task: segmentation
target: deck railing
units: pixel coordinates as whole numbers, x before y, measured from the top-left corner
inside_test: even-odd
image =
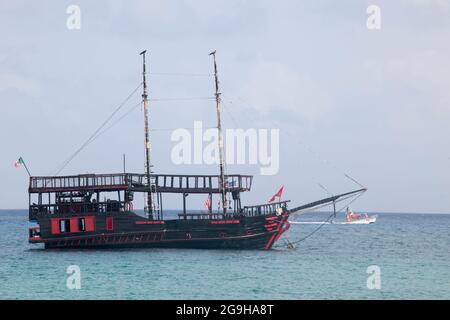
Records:
[[[30,214],[34,215],[43,214],[63,214],[68,213],[72,214],[76,213],[95,212],[117,212],[125,210],[126,204],[122,202],[116,201],[108,201],[106,202],[64,202],[56,204],[44,204],[40,205],[36,204],[31,204],[29,207]]]
[[[29,192],[34,193],[77,191],[127,190],[144,192],[149,190],[146,174],[124,173],[119,174],[91,174],[71,176],[37,177],[30,177]],[[187,175],[165,174],[151,174],[151,184],[154,191],[172,193],[217,193],[221,192],[219,186],[220,177],[217,175]],[[248,175],[225,175],[225,185],[227,192],[240,191],[250,191],[253,177]]]
[[[285,201],[283,201],[266,204],[257,205],[251,206],[244,206],[242,210],[244,214],[248,216],[263,215],[270,214],[276,212],[277,209],[287,207],[287,203],[291,201],[289,200]]]
[[[30,192],[47,192],[70,191],[102,189],[110,189],[114,190],[119,189],[124,189],[128,188],[128,178],[127,174],[104,174],[100,175],[90,174],[85,175],[67,176],[37,177],[30,177],[30,181],[29,188]]]
[[[219,193],[220,176],[216,175],[187,175],[165,174],[151,175],[152,183],[156,191],[170,193]],[[237,191],[249,191],[251,188],[253,176],[243,175],[225,175],[225,187],[228,192]],[[139,188],[146,188],[147,177],[143,174],[128,174],[133,189],[139,191]]]

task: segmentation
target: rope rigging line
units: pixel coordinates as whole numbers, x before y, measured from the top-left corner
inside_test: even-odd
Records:
[[[187,127],[181,127],[179,128],[161,128],[151,129],[148,131],[157,131],[155,132],[162,131],[171,131],[179,129],[192,130],[198,129],[199,128]],[[203,130],[208,129],[217,129],[217,127],[202,127]]]
[[[58,175],[73,159],[77,155],[86,147],[112,128],[125,118],[140,106],[143,102],[140,102],[129,109],[112,123],[108,127],[104,128],[131,97],[140,87],[143,84],[140,84],[113,112],[91,136],[83,143],[81,147],[77,149],[74,153],[61,164],[59,168],[54,175]],[[193,97],[191,98],[159,98],[149,99],[149,101],[170,101],[193,100],[205,100],[216,99],[213,97]],[[169,131],[175,129],[152,129],[149,131]],[[193,128],[183,128],[186,129],[195,129]]]
[[[89,143],[89,144],[105,133],[110,129],[116,125],[125,118],[129,115],[140,106],[141,106],[141,102],[132,107],[127,111],[120,117],[117,119],[109,126],[95,136]],[[194,130],[197,128],[188,128],[184,127],[182,128],[161,128],[149,129],[150,132],[167,131],[171,131],[179,129]],[[216,127],[205,127],[202,129],[213,129]]]
[[[149,73],[145,73],[150,75],[165,76],[190,76],[199,77],[206,76],[210,77],[215,75],[212,74],[206,73],[205,74],[195,73],[169,73],[155,72],[151,72]]]
[[[80,147],[64,161],[61,164],[53,175],[58,175],[76,156],[90,143],[97,138],[97,135],[122,107],[126,104],[142,85],[142,81],[126,98],[123,102],[121,102],[105,121],[98,127]]]
[[[320,157],[318,153],[313,150],[310,146],[300,140],[297,135],[287,131],[285,126],[280,126],[280,124],[268,118],[267,121],[271,121],[272,124],[276,127],[283,128],[283,130],[280,130],[282,133],[293,139],[299,144],[301,145],[309,152],[319,160],[326,165],[331,167],[340,172],[345,177],[361,187],[365,187],[353,177],[340,168],[333,164],[329,161]],[[229,105],[236,104],[236,103],[232,101],[228,98]],[[238,97],[237,99],[241,100],[243,103],[247,103],[243,99]],[[245,118],[248,115],[244,112],[241,112],[240,115],[244,114]],[[250,123],[254,122],[256,120],[252,119]]]
[[[318,209],[329,206],[332,203],[338,203],[357,196],[358,195],[363,193],[367,190],[365,187],[364,189],[356,190],[348,194],[342,195],[336,198],[336,196],[332,196],[332,197],[314,202],[314,203],[290,209],[291,213],[291,217],[296,217],[307,212],[312,211],[318,210]]]
[[[156,98],[148,99],[148,101],[158,102],[159,101],[175,101],[192,100],[211,100],[216,98],[214,97],[188,97],[186,98]]]
[[[110,115],[76,151],[72,154],[64,161],[61,164],[53,175],[58,175],[79,153],[86,147],[93,142],[98,138],[116,125],[122,120],[130,114],[138,107],[141,105],[141,102],[133,106],[121,116],[112,123],[107,127],[105,127],[117,113],[120,109],[121,110],[130,99],[137,91],[142,85],[141,82],[114,111]],[[213,97],[188,97],[186,98],[157,98],[149,99],[149,101],[157,102],[160,101],[171,101],[194,100],[207,100],[216,99]],[[160,130],[154,129],[153,131],[161,131],[165,129]],[[167,130],[174,130],[172,129],[166,129]]]
[[[230,118],[234,124],[236,128],[239,128],[238,122],[237,121],[232,114],[228,108],[225,103],[222,103],[223,108],[226,112],[226,113]]]
[[[110,129],[116,125],[122,120],[126,117],[132,112],[137,109],[137,107],[141,106],[142,102],[139,102],[139,103],[133,106],[121,116],[117,119],[111,124],[103,130],[97,134],[94,138],[91,139],[87,145],[91,144],[94,141],[99,137],[105,133]]]
[[[89,144],[102,135],[107,131],[116,125],[122,120],[130,114],[142,104],[141,102],[133,106],[121,116],[117,119],[109,126],[105,129],[96,135],[89,143]],[[205,100],[214,99],[214,97],[200,97],[198,98],[161,98],[149,99],[147,100],[156,102],[160,101],[170,101],[191,100]],[[175,128],[173,129],[151,129],[148,131],[164,131],[175,130]],[[194,129],[192,128],[184,128],[187,129]]]
[[[327,224],[332,217],[336,214],[342,212],[344,208],[348,207],[348,206],[359,198],[363,193],[361,193],[356,196],[348,203],[345,205],[340,209],[335,212],[334,212],[321,224],[315,229],[311,232],[305,236],[295,241],[290,241],[291,244],[296,244],[306,240],[307,239],[313,235],[318,231],[326,224]],[[310,210],[313,211],[319,209],[317,208],[313,209],[315,210]],[[329,204],[328,204],[326,205],[331,205]]]
[[[349,198],[354,198],[345,205],[340,209],[333,213],[321,224],[315,229],[311,232],[302,238],[296,241],[292,242],[285,239],[288,245],[291,246],[299,243],[306,240],[320,230],[324,225],[328,223],[331,218],[336,214],[341,212],[345,208],[358,199],[364,193],[361,193],[355,196],[353,195],[344,198],[339,201],[343,201]],[[365,187],[356,180],[342,170],[335,166],[333,167],[341,172],[344,176],[363,188]],[[236,126],[238,126],[236,119],[232,116],[232,112],[229,111],[225,103],[223,103],[224,108],[231,119]],[[300,141],[297,142],[306,147],[309,152],[313,154],[316,158],[321,159],[313,150],[306,145]],[[309,211],[314,211],[319,209],[331,205],[328,203],[319,206]],[[244,118],[245,116],[252,124],[255,120],[249,120],[245,112],[241,112],[240,115],[244,114]],[[323,189],[328,193],[330,192],[319,183],[319,186]],[[333,166],[330,162],[322,160],[327,165]],[[308,211],[296,214],[293,215],[300,215]],[[291,135],[291,138],[298,138],[294,135]],[[228,102],[231,104],[234,102],[230,101]]]

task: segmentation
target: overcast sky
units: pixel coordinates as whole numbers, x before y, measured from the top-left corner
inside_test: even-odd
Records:
[[[213,78],[203,75],[212,73],[212,62],[207,53],[216,49],[224,107],[224,125],[229,128],[280,128],[280,170],[276,176],[261,176],[256,165],[228,166],[228,172],[255,174],[253,192],[243,197],[246,203],[263,203],[284,184],[286,196],[296,205],[328,196],[317,184],[322,184],[334,194],[359,187],[344,176],[344,171],[369,188],[368,192],[352,206],[356,210],[399,212],[450,212],[450,6],[445,0],[351,1],[210,1],[12,1],[0,0],[0,208],[26,208],[28,200],[26,171],[14,169],[14,161],[22,155],[33,175],[49,175],[82,144],[141,81],[140,51],[148,48],[150,99],[208,97],[214,93]],[[143,172],[143,121],[141,109],[137,108],[81,152],[61,174],[121,172],[123,154],[127,154],[127,170],[135,172]],[[170,153],[174,144],[170,139],[171,129],[193,126],[194,120],[203,120],[205,126],[213,126],[215,122],[214,100],[156,101],[150,103],[151,127],[161,131],[152,131],[154,171],[166,173],[216,173],[216,166],[181,166],[171,163]],[[381,10],[381,30],[369,30],[366,25],[368,5],[377,4]],[[67,6],[77,4],[81,10],[81,30],[67,29]],[[173,208],[181,206],[181,198],[170,197],[164,207]],[[140,102],[139,92],[133,96],[124,111]],[[156,73],[201,74],[197,76],[169,76]],[[191,205],[201,205],[204,199],[196,199]]]

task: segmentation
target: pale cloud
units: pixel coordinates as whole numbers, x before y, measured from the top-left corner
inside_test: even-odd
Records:
[[[40,88],[39,84],[28,78],[21,75],[17,73],[4,73],[0,75],[0,91],[15,90],[23,94],[34,95],[38,95],[40,92]]]
[[[411,4],[415,6],[422,7],[426,7],[437,8],[440,10],[449,10],[450,8],[450,2],[446,0],[403,0],[404,3],[411,5]]]
[[[439,0],[379,1],[382,17],[382,30],[369,32],[366,27],[366,7],[374,2],[334,1],[164,1],[79,1],[82,12],[82,30],[73,33],[65,28],[67,2],[2,1],[0,5],[0,109],[1,158],[0,175],[12,184],[1,193],[0,206],[22,208],[27,201],[26,189],[27,179],[11,165],[19,154],[25,156],[35,174],[47,174],[88,137],[140,80],[140,49],[149,49],[150,71],[211,73],[210,50],[218,49],[219,74],[224,101],[239,102],[231,111],[243,127],[288,127],[293,136],[307,142],[319,154],[332,163],[347,169],[368,185],[371,193],[358,202],[364,210],[429,211],[448,212],[450,195],[441,197],[450,187],[448,138],[450,134],[450,43],[449,1]],[[315,199],[318,180],[339,190],[343,189],[342,174],[324,174],[323,166],[308,158],[309,154],[295,145],[281,133],[282,148],[280,174],[267,180],[260,177],[248,201],[258,202],[273,191],[273,184],[286,183],[286,193],[295,203]],[[125,151],[130,168],[142,171],[142,117],[138,110],[75,159],[68,172],[116,171],[121,164],[121,155]],[[194,120],[204,119],[208,126],[214,124],[214,103],[196,102],[151,104],[152,125],[159,128],[191,126]],[[208,96],[214,91],[210,77],[184,78],[150,76],[150,94],[153,98]],[[171,165],[165,136],[153,133],[155,149],[154,159],[159,171],[182,170]],[[185,168],[193,173],[215,168]],[[434,190],[443,190],[438,198]],[[140,102],[137,94],[132,103]],[[249,168],[238,168],[242,173]],[[167,206],[178,206],[177,201]],[[14,140],[8,138],[16,132]]]
[[[242,76],[239,87],[235,89],[239,96],[245,96],[248,106],[262,113],[264,117],[269,117],[273,113],[282,113],[288,111],[308,121],[314,121],[323,116],[331,106],[326,90],[320,87],[314,80],[311,75],[299,73],[293,70],[287,65],[280,62],[266,60],[259,56],[255,61],[252,61],[251,66]]]

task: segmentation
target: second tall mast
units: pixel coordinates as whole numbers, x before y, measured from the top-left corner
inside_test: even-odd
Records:
[[[143,100],[144,115],[145,127],[144,126],[145,134],[145,172],[147,177],[147,181],[149,189],[149,191],[147,194],[147,211],[149,219],[153,219],[153,210],[152,195],[151,172],[150,149],[149,131],[148,110],[148,98],[146,78],[146,63],[145,59],[146,49],[139,54],[143,56],[143,92],[142,96]]]
[[[219,162],[220,160],[219,166],[220,170],[219,183],[219,189],[221,192],[223,213],[225,214],[227,209],[226,198],[226,185],[224,168],[223,141],[221,120],[220,99],[218,75],[217,69],[216,58],[216,51],[214,51],[209,54],[213,56],[214,62],[215,89],[216,106],[217,116],[218,139],[219,151]]]

